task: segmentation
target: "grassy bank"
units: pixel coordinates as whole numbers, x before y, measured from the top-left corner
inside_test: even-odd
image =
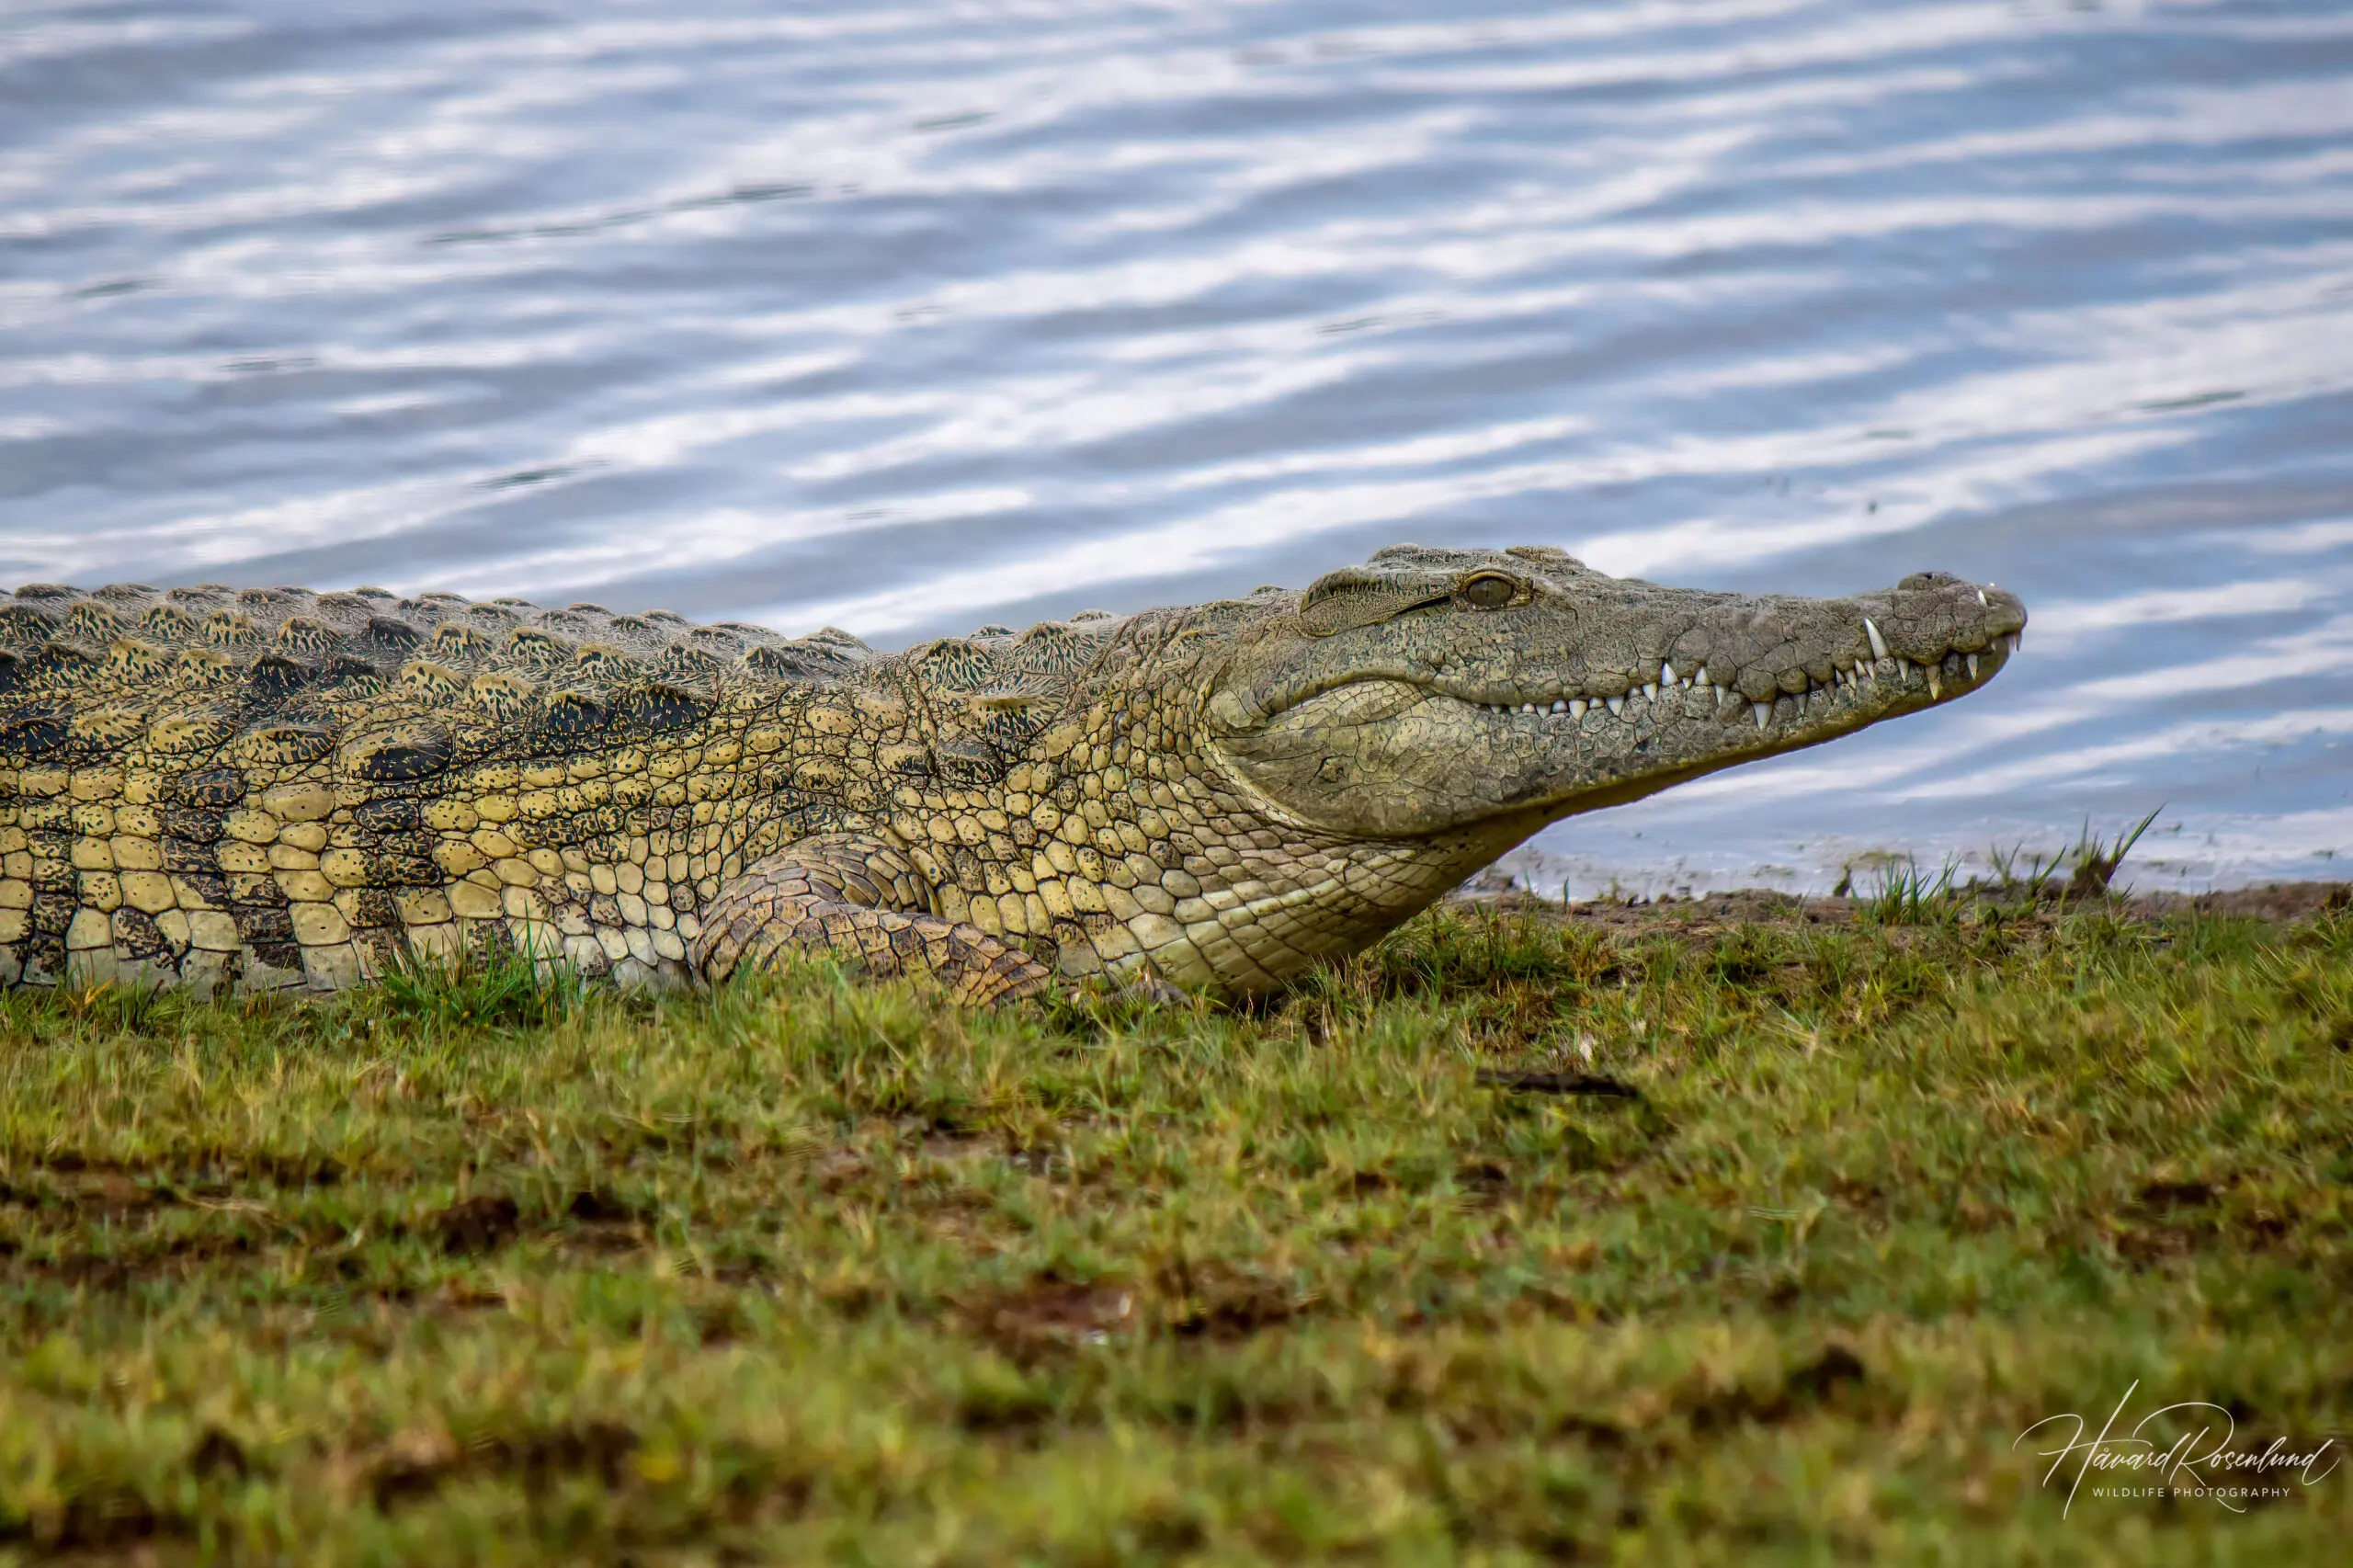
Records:
[[[85,1561],[1109,1562],[1325,1557],[1381,1561],[2320,1562],[2353,1538],[2347,1470],[2236,1514],[2209,1499],[2076,1497],[2015,1438],[2042,1417],[2208,1399],[2231,1410],[2241,1447],[2315,1443],[2353,1425],[2353,918],[1983,905],[1936,897],[1853,909],[1699,903],[1571,923],[1532,913],[1450,908],[1266,1008],[1056,1008],[969,1016],[815,969],[710,998],[586,997],[491,974],[317,1004],[194,1005],[104,993],[0,1005],[0,1560],[65,1552]]]

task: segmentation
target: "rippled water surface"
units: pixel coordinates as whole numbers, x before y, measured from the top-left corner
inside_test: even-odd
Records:
[[[1836,594],[1938,566],[2016,588],[2034,615],[2024,655],[1987,691],[1954,707],[1549,830],[1518,865],[1547,886],[1827,885],[1860,852],[2058,844],[2165,806],[2140,859],[2143,884],[2345,873],[2353,824],[2353,7],[2280,4],[1227,4],[278,3],[0,4],[0,580],[381,584],[855,630],[881,645],[1098,606],[1117,610],[1295,583],[1388,543],[1557,542],[1605,570],[1705,587]]]

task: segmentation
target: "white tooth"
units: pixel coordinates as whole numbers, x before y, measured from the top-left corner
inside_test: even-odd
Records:
[[[1582,699],[1572,699],[1567,706],[1572,719],[1582,719],[1588,708],[1588,702]]]
[[[1692,683],[1700,686],[1707,686],[1711,684],[1706,666],[1703,665],[1691,678]]]
[[[1720,706],[1723,701],[1728,700],[1731,696],[1731,688],[1727,686],[1717,682],[1712,686],[1716,699]]]
[[[1936,665],[1925,665],[1927,682],[1933,700],[1940,698],[1940,666]]]
[[[1864,624],[1875,659],[1884,659],[1890,656],[1889,650],[1877,628],[1870,618],[1864,618]]]
[[[1642,688],[1646,699],[1655,702],[1659,690],[1659,685],[1654,681],[1643,685]]]
[[[1979,588],[1976,596],[1980,598],[1981,606],[1990,608],[1990,604],[1984,588]]]
[[[1519,711],[1526,714],[1533,714],[1538,710],[1534,703],[1526,703],[1521,705]]]
[[[1605,699],[1608,711],[1613,715],[1620,715],[1622,711],[1625,699],[1621,696],[1613,696]]]
[[[1550,713],[1558,714],[1566,711],[1567,703],[1563,700],[1555,699],[1550,706]]]
[[[1757,727],[1761,729],[1767,727],[1771,712],[1771,705],[1762,702],[1753,703],[1753,712]]]
[[[2005,641],[2006,652],[2010,654],[2015,654],[2019,649],[2022,643],[2022,633],[2015,632],[2006,636]]]
[[[1671,662],[1663,665],[1659,684],[1669,686],[1678,684],[1678,679]]]
[[[1909,661],[1899,656],[1894,660],[1898,680],[1907,682],[1912,666]]]
[[[1979,669],[1979,654],[1972,653],[1964,656],[1970,679],[1973,682],[1978,678]]]

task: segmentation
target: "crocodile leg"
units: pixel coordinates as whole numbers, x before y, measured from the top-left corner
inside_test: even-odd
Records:
[[[715,983],[739,970],[764,968],[782,951],[836,956],[877,976],[927,975],[938,981],[961,1005],[979,1005],[1033,995],[1047,988],[1051,972],[1028,954],[976,926],[930,914],[926,885],[906,856],[875,837],[846,833],[808,837],[753,864],[725,884],[707,910],[689,958],[701,975]]]

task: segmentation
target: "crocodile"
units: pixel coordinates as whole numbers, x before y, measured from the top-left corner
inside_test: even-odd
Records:
[[[1400,545],[1290,590],[1118,616],[1094,610],[1018,631],[995,625],[884,654],[832,628],[794,639],[745,624],[382,590],[28,585],[0,596],[0,984],[180,983],[209,992],[345,988],[408,964],[506,951],[629,985],[714,982],[799,954],[828,954],[873,974],[927,977],[972,1005],[1092,984],[1252,994],[1371,943],[1547,824],[1952,699],[1987,682],[2017,651],[2026,612],[2012,594],[1937,572],[1848,597],[1738,597],[1610,577],[1547,545],[1471,551]]]

